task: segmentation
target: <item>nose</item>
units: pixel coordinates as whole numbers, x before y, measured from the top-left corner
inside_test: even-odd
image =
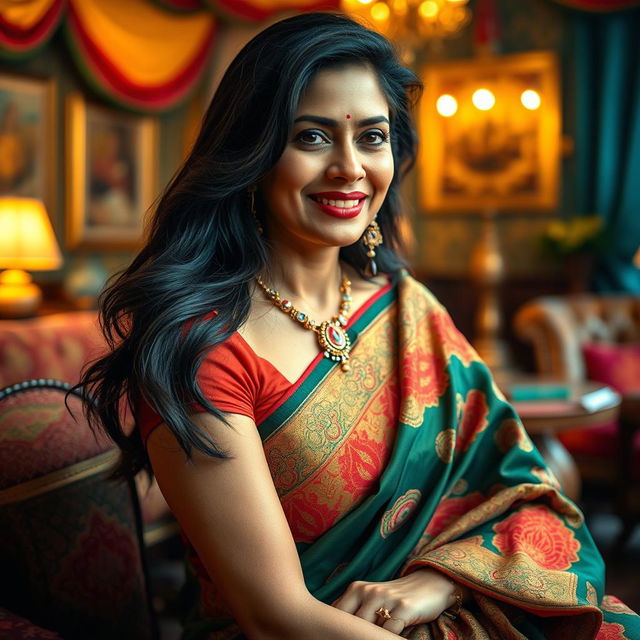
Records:
[[[357,148],[354,144],[346,144],[337,146],[330,160],[327,170],[327,175],[330,179],[340,181],[346,183],[353,183],[363,179],[367,175],[359,152]]]

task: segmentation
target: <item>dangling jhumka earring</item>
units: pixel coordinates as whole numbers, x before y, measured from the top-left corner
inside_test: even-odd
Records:
[[[369,259],[368,263],[365,269],[366,274],[371,277],[375,277],[378,272],[375,260],[375,248],[379,246],[383,243],[383,237],[380,228],[375,219],[374,219],[365,230],[362,239],[363,244],[367,247],[367,256]]]
[[[248,189],[250,211],[253,218],[255,222],[259,235],[263,235],[263,228],[257,216],[255,204],[255,196],[256,190],[255,186]]]

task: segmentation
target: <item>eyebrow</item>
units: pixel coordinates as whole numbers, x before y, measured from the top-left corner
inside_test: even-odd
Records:
[[[303,121],[310,122],[331,127],[337,127],[339,124],[337,120],[320,116],[310,115],[302,115],[294,120],[294,124]],[[356,123],[357,128],[382,123],[390,124],[388,119],[383,116],[375,116],[361,120]]]

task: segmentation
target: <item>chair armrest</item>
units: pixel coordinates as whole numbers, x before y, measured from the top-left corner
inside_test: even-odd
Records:
[[[583,380],[587,376],[578,335],[570,306],[561,298],[549,297],[541,297],[526,303],[517,313],[514,319],[515,334],[522,340],[531,344],[533,348],[538,372],[542,374],[572,380]]]

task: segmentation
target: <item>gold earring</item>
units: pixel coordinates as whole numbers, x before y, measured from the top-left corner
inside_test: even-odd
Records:
[[[376,253],[374,249],[383,243],[383,237],[379,226],[375,219],[374,219],[365,230],[361,240],[367,249],[367,256],[369,259],[368,263],[365,269],[366,274],[371,277],[375,277],[378,272],[375,260]]]
[[[259,235],[263,235],[263,228],[257,216],[255,204],[255,195],[256,189],[254,187],[249,189],[250,211],[253,218],[255,222]]]

